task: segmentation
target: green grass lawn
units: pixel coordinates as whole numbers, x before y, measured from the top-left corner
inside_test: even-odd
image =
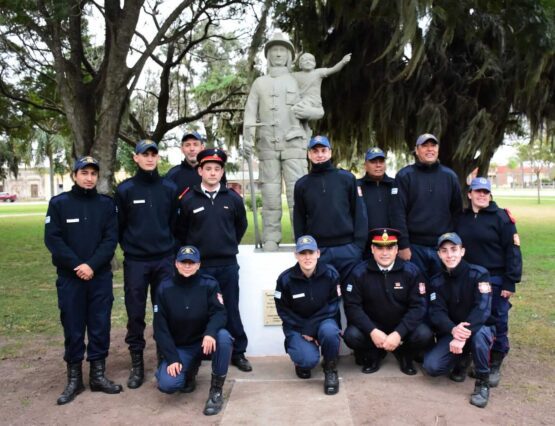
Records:
[[[46,205],[19,205],[0,206],[0,359],[15,354],[24,347],[25,339],[36,334],[49,335],[60,337],[62,333],[59,321],[55,283],[56,274],[49,253],[44,246],[43,239],[44,217],[39,216],[5,217],[7,211],[17,207],[17,214],[46,212]],[[509,208],[517,219],[517,226],[521,237],[524,260],[524,271],[523,282],[517,286],[517,292],[512,300],[514,306],[511,315],[510,333],[513,347],[518,347],[537,352],[540,357],[550,359],[555,353],[555,290],[552,281],[555,270],[555,199],[545,199],[538,206],[533,199],[496,198],[500,206]],[[114,291],[113,326],[125,326],[126,316],[123,300],[122,269],[115,272]],[[292,242],[291,231],[288,214],[283,213],[283,242]],[[254,244],[253,220],[249,215],[249,228],[243,242],[247,244]],[[121,262],[121,253],[118,249],[118,257]]]

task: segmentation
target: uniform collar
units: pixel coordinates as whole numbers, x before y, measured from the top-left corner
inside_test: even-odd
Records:
[[[434,171],[438,169],[440,164],[439,160],[432,164],[425,164],[421,162],[417,159],[414,164],[419,170],[426,171]]]
[[[72,193],[78,196],[83,197],[87,197],[87,198],[95,196],[97,194],[97,190],[96,187],[92,189],[87,189],[83,188],[76,184],[74,184],[71,190]]]
[[[334,169],[331,159],[321,163],[312,163],[311,166],[311,172],[318,173],[324,172],[330,170]]]
[[[146,171],[142,169],[139,167],[135,175],[139,180],[149,183],[156,182],[159,178],[160,177],[157,168],[152,171]]]

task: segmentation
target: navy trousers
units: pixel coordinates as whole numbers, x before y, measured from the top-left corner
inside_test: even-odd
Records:
[[[56,282],[60,318],[64,331],[64,343],[65,349],[64,360],[69,363],[77,363],[83,361],[86,349],[88,361],[92,361],[105,359],[108,355],[110,340],[111,312],[113,303],[112,272],[108,272],[95,276],[88,281],[77,278],[59,276]],[[87,335],[89,344],[85,345],[85,331]]]
[[[384,357],[387,352],[383,349],[377,348],[369,335],[365,335],[360,329],[350,324],[346,329],[343,336],[346,345],[350,348],[365,353],[369,360],[377,360]],[[414,356],[417,352],[428,348],[433,342],[433,334],[430,328],[425,324],[420,324],[415,330],[405,336],[402,344],[393,352],[409,356]],[[381,327],[377,327],[381,330],[388,334],[395,330],[385,330]]]
[[[436,247],[430,247],[411,243],[410,247],[412,255],[410,261],[415,264],[419,268],[426,278],[428,280],[436,274],[442,271],[442,265],[437,253]]]
[[[439,338],[436,344],[430,351],[425,354],[423,366],[424,370],[431,376],[438,376],[447,374],[454,368],[461,354],[454,354],[450,352],[449,345],[453,337],[449,334]],[[465,346],[469,344],[476,372],[479,373],[489,374],[490,370],[489,363],[489,357],[493,339],[493,333],[490,326],[482,326],[477,333],[470,337]]]
[[[340,275],[342,288],[345,284],[351,271],[362,259],[362,250],[355,243],[351,243],[338,246],[320,247],[320,255],[319,262],[332,265],[336,268]]]
[[[169,256],[159,260],[145,261],[141,261],[126,259],[124,261],[124,281],[125,303],[128,318],[125,342],[128,344],[129,350],[134,352],[143,351],[145,347],[144,331],[146,326],[145,320],[146,306],[149,286],[150,284],[150,291],[151,301],[154,305],[156,291],[159,283],[166,279],[171,279],[174,272],[174,256]]]
[[[316,345],[315,341],[309,342],[299,332],[288,329],[284,329],[284,333],[286,337],[285,342],[286,351],[295,365],[301,368],[312,369],[317,365],[320,359],[320,349],[324,360],[336,360],[339,354],[340,336],[341,331],[334,319],[328,319],[321,322],[318,330],[317,339],[320,346]]]
[[[503,278],[500,276],[493,276],[489,278],[492,285],[492,316],[495,321],[495,337],[492,350],[506,354],[508,353],[510,348],[508,336],[508,329],[509,311],[512,306],[510,299],[501,296]]]
[[[248,339],[243,326],[239,309],[239,264],[233,264],[231,265],[201,267],[200,271],[205,274],[210,275],[216,279],[219,283],[227,313],[227,321],[226,328],[231,334],[234,339],[233,348],[233,357],[239,356],[245,353],[248,343]]]
[[[170,376],[167,372],[168,363],[164,359],[161,363],[155,375],[158,381],[158,388],[161,392],[168,393],[173,393],[183,388],[186,384],[186,376],[189,369],[193,368],[200,363],[202,356],[202,352],[201,341],[197,344],[181,347],[177,347],[178,354],[182,365],[182,371],[175,377]],[[233,340],[228,331],[224,329],[220,329],[216,336],[216,349],[212,356],[212,373],[219,376],[222,376],[227,374],[231,356]]]

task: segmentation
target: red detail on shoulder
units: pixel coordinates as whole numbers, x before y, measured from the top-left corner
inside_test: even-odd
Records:
[[[178,197],[179,200],[181,200],[186,194],[190,189],[190,187],[187,187]]]
[[[515,218],[511,213],[509,209],[505,208],[504,209],[508,216],[511,222],[511,223],[515,224],[516,223],[516,219]]]

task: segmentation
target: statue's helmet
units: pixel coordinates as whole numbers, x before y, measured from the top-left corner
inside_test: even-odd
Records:
[[[271,47],[276,45],[280,45],[285,47],[291,52],[292,60],[294,59],[295,55],[295,50],[293,45],[287,37],[281,32],[275,32],[265,45],[264,48],[264,52],[266,59],[268,56],[268,52]]]

